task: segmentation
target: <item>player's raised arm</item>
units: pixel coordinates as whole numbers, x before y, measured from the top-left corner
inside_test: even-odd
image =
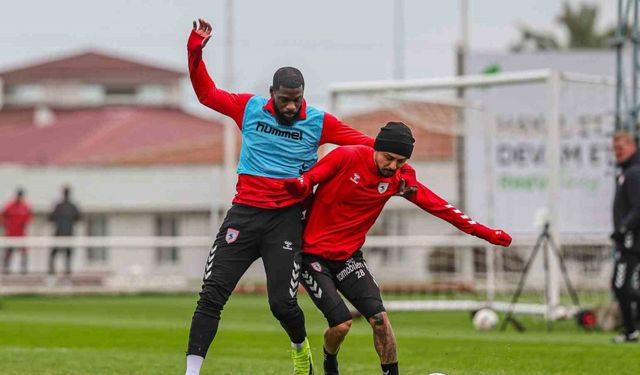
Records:
[[[495,229],[489,228],[475,221],[469,217],[415,179],[415,170],[406,164],[403,170],[403,176],[406,180],[406,184],[411,187],[416,187],[415,193],[406,196],[407,199],[431,214],[447,221],[465,233],[470,234],[483,239],[495,245],[507,247],[511,244],[512,239],[510,235],[501,229]]]
[[[187,43],[189,72],[192,85],[199,101],[206,106],[232,118],[240,128],[241,127],[244,109],[248,101],[253,95],[251,94],[235,94],[219,89],[209,74],[202,58],[202,50],[213,35],[213,29],[210,23],[200,18],[197,22],[193,20],[193,27]]]
[[[373,147],[374,139],[347,125],[337,118],[329,113],[325,113],[323,123],[323,127],[320,144],[329,143],[340,145],[365,145]]]

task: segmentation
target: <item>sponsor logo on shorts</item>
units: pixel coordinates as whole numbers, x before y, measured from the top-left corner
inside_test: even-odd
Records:
[[[380,182],[378,185],[378,192],[381,194],[385,193],[387,191],[389,184],[388,182]]]
[[[337,281],[341,281],[354,272],[366,268],[366,265],[362,262],[355,261],[352,257],[345,262],[345,267],[336,275]],[[360,271],[362,272],[358,272],[358,278],[362,277],[365,271]]]
[[[317,272],[321,272],[322,271],[322,267],[319,262],[314,262],[310,264],[313,269]]]
[[[293,243],[294,242],[285,240],[282,248],[285,250],[293,251],[292,245]]]
[[[236,241],[239,236],[239,230],[232,228],[228,228],[227,232],[225,236],[225,241],[229,244],[230,244]]]

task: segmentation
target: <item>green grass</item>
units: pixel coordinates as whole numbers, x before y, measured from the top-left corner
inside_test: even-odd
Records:
[[[3,297],[0,309],[0,375],[39,375],[184,374],[184,357],[190,321],[196,299],[196,294],[187,296],[61,297]],[[472,329],[468,313],[391,313],[390,317],[397,336],[401,373],[425,375],[431,373],[492,375],[507,374],[581,374],[638,374],[640,345],[615,346],[608,343],[611,333],[585,332],[578,330],[573,322],[558,322],[553,333],[546,332],[544,322],[537,320],[525,320],[528,331],[521,334],[513,331],[481,333]],[[202,374],[290,374],[289,343],[279,324],[271,317],[265,296],[233,295],[224,312],[218,335],[205,362]],[[380,374],[379,363],[372,345],[371,330],[366,322],[360,320],[355,322],[339,356],[342,374]],[[306,296],[301,296],[301,303],[307,318],[307,326],[318,370],[321,370],[322,338],[325,322]]]

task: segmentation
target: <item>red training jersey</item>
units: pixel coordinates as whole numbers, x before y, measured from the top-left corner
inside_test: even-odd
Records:
[[[6,205],[3,210],[0,218],[1,218],[0,222],[5,228],[4,232],[5,236],[12,237],[18,237],[26,235],[26,226],[31,221],[32,215],[31,209],[29,205],[23,201],[19,201],[13,200]]]
[[[431,214],[449,222],[465,233],[477,235],[488,228],[474,221],[416,180],[415,170],[407,163],[391,177],[385,177],[380,174],[374,160],[374,150],[366,146],[343,146],[332,151],[307,172],[303,176],[314,184],[319,184],[307,215],[307,221],[303,236],[303,251],[329,260],[346,260],[363,245],[367,233],[378,217],[387,201],[397,193],[401,179],[405,180],[407,186],[416,186],[418,191],[407,199]]]
[[[233,119],[237,126],[241,129],[246,106],[248,102],[255,94],[245,93],[232,93],[219,89],[208,73],[202,57],[202,37],[196,33],[192,32],[187,43],[189,72],[192,85],[200,102],[210,108]],[[240,203],[256,207],[269,209],[286,207],[301,202],[301,198],[292,196],[284,187],[282,179],[244,174],[239,174],[236,186],[236,193],[233,202]],[[349,145],[360,144],[373,146],[374,139],[367,136],[343,123],[333,115],[325,112],[322,127],[322,131],[319,144],[330,143],[341,145]],[[271,98],[263,108],[275,116],[274,104]],[[303,101],[300,111],[300,119],[306,119],[306,101]]]

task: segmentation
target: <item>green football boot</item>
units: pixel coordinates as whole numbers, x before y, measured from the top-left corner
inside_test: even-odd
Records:
[[[292,348],[291,355],[293,362],[293,369],[294,367],[293,375],[313,375],[313,365],[312,356],[308,339],[306,337],[302,348],[298,349]]]

